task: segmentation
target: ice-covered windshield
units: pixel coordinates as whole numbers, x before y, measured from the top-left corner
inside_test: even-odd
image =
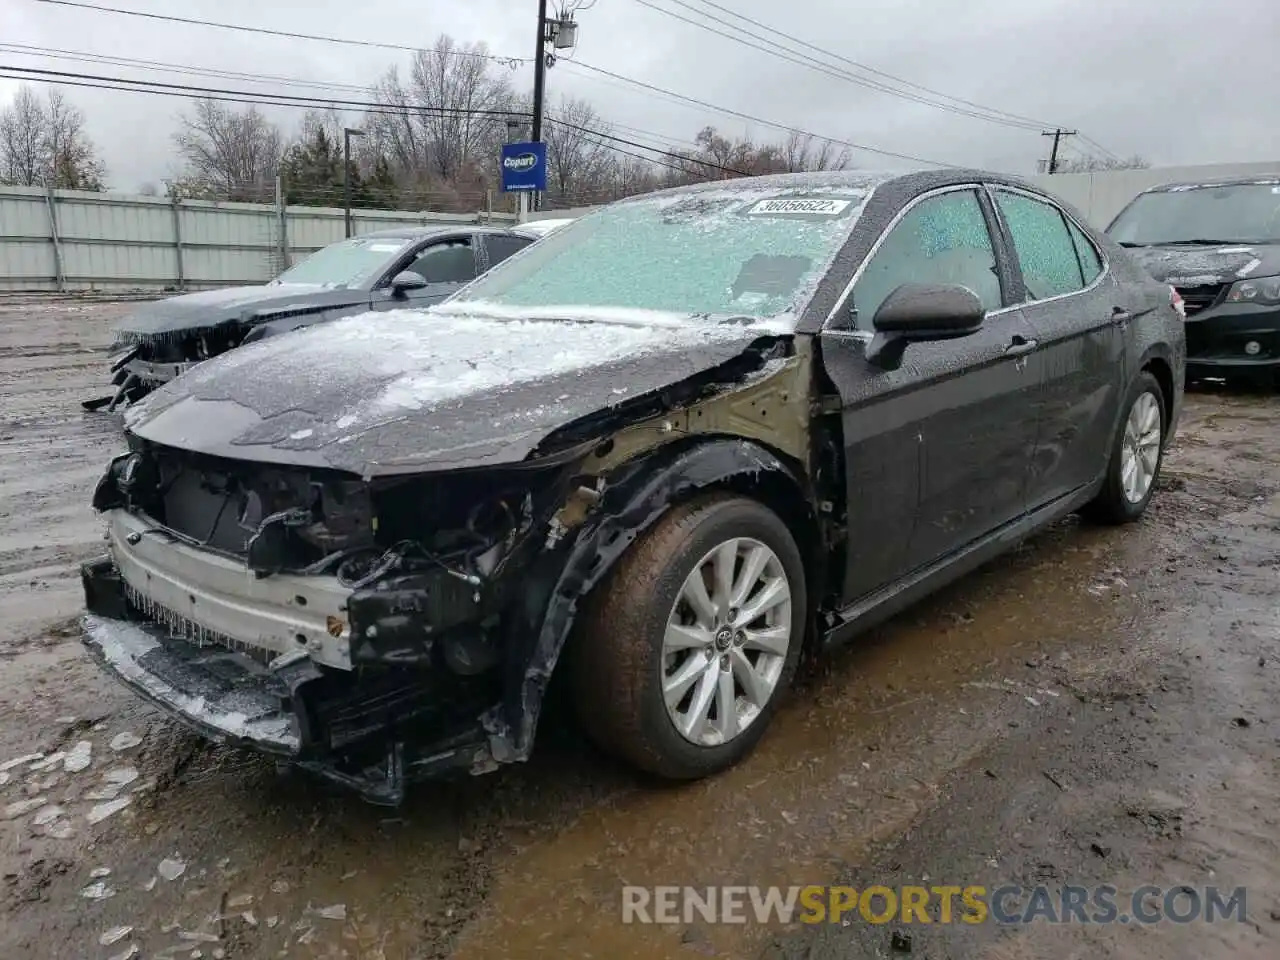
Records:
[[[550,311],[562,307],[570,317],[597,308],[617,316],[620,311],[760,319],[796,312],[806,300],[850,232],[866,198],[866,191],[848,188],[726,189],[652,197],[618,203],[565,226],[479,278],[450,302],[452,308]]]
[[[1268,182],[1180,187],[1140,195],[1112,224],[1107,232],[1119,243],[1138,246],[1178,242],[1280,242],[1280,180]]]
[[[394,258],[406,249],[411,240],[399,237],[357,237],[338,242],[323,248],[276,277],[276,283],[316,285],[337,288],[362,286],[372,281],[386,269]]]

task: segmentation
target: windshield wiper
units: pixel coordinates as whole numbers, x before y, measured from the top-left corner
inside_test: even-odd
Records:
[[[1186,239],[1162,241],[1157,245],[1193,245],[1216,246],[1232,244],[1248,244],[1254,242],[1245,240],[1229,239],[1194,238]]]

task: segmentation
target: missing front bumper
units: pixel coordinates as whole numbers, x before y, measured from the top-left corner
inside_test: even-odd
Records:
[[[403,799],[406,781],[444,776],[454,772],[485,773],[495,767],[486,734],[479,721],[484,699],[444,699],[430,674],[411,671],[382,671],[365,678],[322,668],[309,658],[282,658],[269,664],[244,653],[171,635],[169,626],[145,618],[129,601],[114,561],[106,557],[81,566],[88,613],[83,622],[83,643],[97,662],[134,692],[197,733],[217,743],[253,750],[305,769],[354,790],[373,803],[395,805]]]
[[[299,758],[304,738],[298,716],[290,709],[289,687],[248,656],[219,648],[201,648],[183,640],[167,637],[157,625],[89,615],[84,620],[83,642],[97,661],[134,691],[213,741],[251,748],[277,756]]]

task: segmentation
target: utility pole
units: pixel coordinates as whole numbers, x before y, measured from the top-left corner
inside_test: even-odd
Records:
[[[555,50],[576,48],[577,39],[577,25],[569,11],[556,18],[547,18],[547,0],[538,0],[537,42],[535,46],[533,108],[531,138],[533,142],[542,142],[546,72],[555,62],[555,55],[547,50],[547,44],[552,43]],[[534,210],[539,208],[540,194],[533,198]]]
[[[350,238],[353,234],[353,221],[351,203],[351,136],[364,136],[364,130],[350,128],[344,128],[343,171],[345,237]]]
[[[1078,131],[1074,130],[1066,130],[1058,128],[1053,131],[1043,131],[1041,136],[1052,137],[1053,141],[1047,172],[1051,174],[1057,173],[1060,142],[1064,137],[1077,135]]]
[[[547,27],[547,0],[538,0],[537,41],[535,50],[532,131],[532,141],[539,142],[542,136],[544,92],[545,88]]]

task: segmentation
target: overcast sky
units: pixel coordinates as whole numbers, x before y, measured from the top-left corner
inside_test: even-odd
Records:
[[[726,6],[873,68],[1003,111],[1076,128],[1118,155],[1141,154],[1157,165],[1280,159],[1280,56],[1280,1],[1236,0],[1228,8],[1194,0],[903,0],[873,5],[834,0],[716,0]],[[957,115],[860,87],[752,50],[627,0],[598,0],[581,13],[577,59],[724,107],[829,136],[941,161],[1030,174],[1049,146],[1038,130],[1022,130]],[[53,6],[32,0],[0,0],[0,42],[340,83],[367,84],[410,54],[226,31]],[[485,41],[496,55],[530,56],[537,0],[144,0],[116,0],[111,6],[279,29],[428,46],[442,31],[464,41]],[[178,172],[170,137],[185,100],[66,87],[66,94],[83,109],[115,189],[132,190]],[[765,127],[670,101],[562,63],[549,72],[548,97],[589,97],[605,119],[662,135],[665,144],[688,140],[707,123],[730,135],[781,136]],[[0,50],[0,64],[259,90],[271,87],[17,54]],[[902,165],[874,154],[856,153],[860,167]],[[291,129],[302,111],[278,110],[272,116]],[[18,82],[0,78],[0,102],[9,102]],[[527,66],[513,74],[518,85],[532,86]],[[673,0],[651,0],[689,17]],[[314,92],[276,86],[279,92]]]

